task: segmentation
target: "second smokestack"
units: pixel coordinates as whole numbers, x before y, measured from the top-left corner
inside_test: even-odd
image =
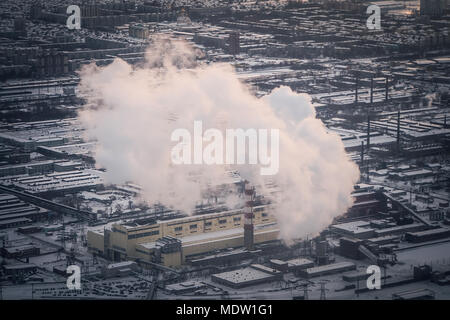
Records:
[[[253,210],[254,193],[254,189],[247,180],[244,187],[245,206],[244,211],[244,245],[247,250],[254,250],[254,239]]]

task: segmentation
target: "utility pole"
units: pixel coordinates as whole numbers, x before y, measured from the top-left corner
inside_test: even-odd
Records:
[[[309,298],[308,291],[309,293],[310,289],[308,289],[309,283],[306,283],[302,285],[303,287],[303,298],[304,300],[308,300]]]
[[[412,206],[412,194],[413,188],[411,185],[410,192],[410,201],[409,201]]]
[[[356,297],[359,297],[359,290],[360,286],[359,283],[360,279],[358,277],[357,280],[356,293]]]
[[[326,300],[326,291],[328,291],[325,286],[326,284],[325,282],[321,282],[320,285],[321,285],[321,289],[320,300]]]
[[[63,251],[65,251],[65,231],[64,216],[62,216],[62,243]]]

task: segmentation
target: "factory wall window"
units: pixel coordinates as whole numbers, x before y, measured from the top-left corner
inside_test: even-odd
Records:
[[[154,230],[156,231],[146,232],[147,233],[134,234],[128,235],[128,239],[133,239],[145,237],[150,236],[157,235],[159,234],[159,230]]]
[[[205,222],[204,225],[206,227],[208,227],[212,225],[212,222],[208,221],[209,222]]]
[[[233,220],[234,222],[238,222],[241,221],[241,217],[234,217]]]
[[[152,254],[150,252],[138,249],[136,249],[136,253],[137,252],[147,255],[148,255]]]
[[[181,226],[177,227],[175,227],[174,230],[175,232],[180,231],[182,231],[183,227]]]
[[[223,224],[227,223],[227,220],[225,219],[221,219],[223,220],[219,220],[219,224]]]
[[[194,225],[190,225],[190,229],[193,230],[191,229],[196,229],[197,228],[197,224],[192,224]]]
[[[268,214],[266,213],[262,213],[262,217],[267,217]]]

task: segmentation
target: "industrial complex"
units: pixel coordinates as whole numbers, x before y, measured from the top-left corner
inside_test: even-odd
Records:
[[[43,299],[128,299],[132,300],[253,299],[305,300],[310,299],[379,299],[383,300],[450,299],[450,11],[450,0],[370,1],[356,0],[276,1],[142,0],[54,1],[6,0],[0,2],[0,275],[0,300]],[[340,138],[347,159],[359,169],[359,177],[351,191],[349,208],[333,214],[321,232],[306,232],[286,242],[284,230],[290,222],[280,221],[279,204],[272,199],[284,191],[269,182],[265,189],[236,170],[229,170],[197,200],[193,212],[159,202],[147,202],[145,186],[127,179],[118,183],[108,178],[112,168],[100,162],[104,146],[87,134],[82,111],[107,102],[81,89],[84,68],[103,67],[118,63],[133,71],[149,63],[146,50],[161,39],[188,44],[195,51],[195,63],[200,66],[227,65],[255,99],[267,96],[276,88],[288,86],[293,93],[308,94],[315,118],[320,120],[326,133]],[[381,29],[367,29],[367,7],[374,4],[381,10]],[[81,7],[81,29],[68,28],[66,10],[69,5]],[[69,266],[81,269],[80,288],[74,289],[67,285]],[[368,281],[373,265],[380,270],[380,288],[372,289]],[[334,182],[331,170],[320,173],[324,181]],[[310,202],[291,209],[300,216]],[[130,168],[115,167],[119,176]],[[175,111],[167,120],[174,123],[178,115]],[[179,99],[180,109],[191,107]],[[121,154],[131,162],[139,158]],[[156,129],[148,127],[148,135],[154,135]]]

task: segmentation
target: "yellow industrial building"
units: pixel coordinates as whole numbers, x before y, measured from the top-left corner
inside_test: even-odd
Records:
[[[106,227],[88,229],[87,237],[89,249],[92,251],[116,261],[131,259],[139,259],[144,261],[161,263],[166,266],[177,267],[184,263],[188,257],[221,249],[233,247],[240,247],[244,245],[244,224],[243,209],[191,216],[167,220],[148,219],[139,221],[114,223]],[[254,243],[261,243],[278,239],[279,230],[274,216],[268,213],[269,205],[261,205],[253,208],[254,216]]]

